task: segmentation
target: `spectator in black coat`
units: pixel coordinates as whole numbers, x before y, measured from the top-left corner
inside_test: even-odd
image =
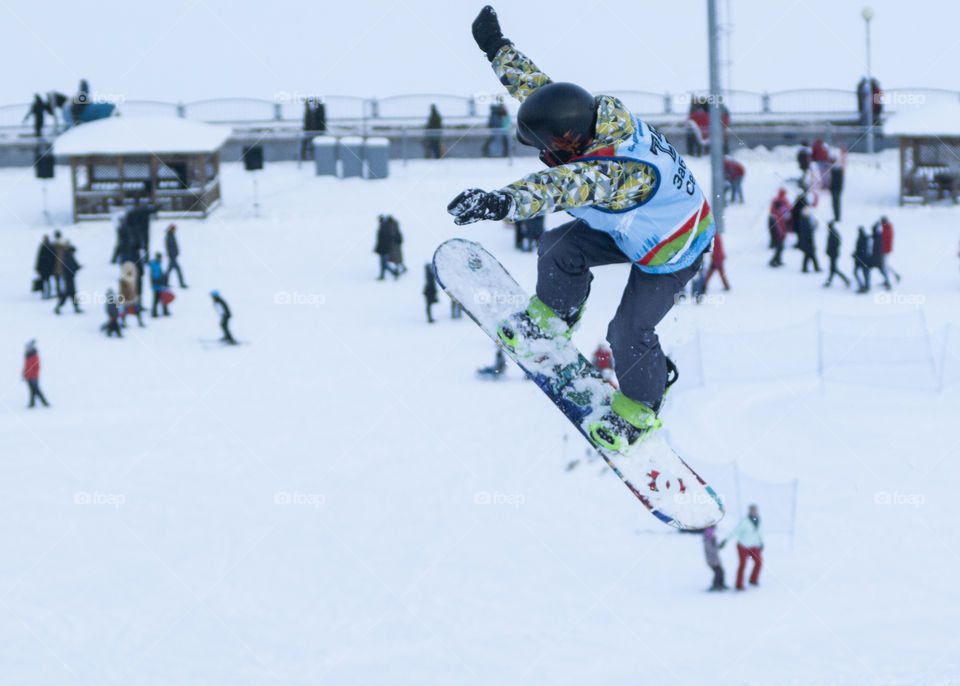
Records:
[[[140,237],[136,235],[127,220],[127,214],[119,219],[116,230],[116,243],[113,255],[110,263],[121,264],[125,262],[137,262],[140,252]]]
[[[432,264],[427,263],[425,266],[425,285],[422,292],[426,301],[426,311],[428,323],[434,323],[431,310],[432,306],[438,302],[438,292],[435,275]]]
[[[81,313],[82,311],[77,301],[75,280],[76,274],[80,267],[75,258],[75,247],[68,242],[66,242],[63,253],[61,269],[61,277],[63,285],[58,302],[54,310],[55,314],[60,314],[60,309],[69,298],[72,302],[76,313]]]
[[[812,263],[815,272],[821,272],[817,259],[814,238],[814,220],[807,207],[806,194],[801,194],[794,205],[793,222],[794,229],[797,235],[797,246],[803,253],[802,272],[807,274],[809,264]]]
[[[307,98],[304,102],[304,118],[303,129],[305,134],[303,137],[301,148],[301,159],[308,159],[312,141],[315,135],[324,133],[326,130],[326,124],[325,105],[320,101],[313,98]]]
[[[45,113],[53,114],[53,110],[49,103],[45,102],[39,94],[35,94],[33,103],[22,121],[25,121],[32,116],[34,120],[34,136],[38,138],[42,138],[42,131],[44,123],[44,117]]]
[[[870,85],[865,76],[858,83],[856,88],[857,96],[857,107],[861,124],[865,126],[867,123],[866,107],[870,99]]]
[[[878,223],[873,225],[872,229],[871,252],[870,266],[879,270],[884,279],[883,286],[886,290],[890,290],[891,286],[885,264],[885,255],[883,251],[883,242],[880,224]]]
[[[64,256],[68,242],[62,235],[61,230],[55,230],[53,236],[53,240],[52,244],[54,252],[54,278],[57,288],[57,296],[60,297],[63,290],[63,272]]]
[[[101,330],[109,337],[115,334],[118,338],[123,336],[119,324],[120,312],[120,308],[118,307],[116,295],[112,289],[107,289],[106,296],[105,309],[108,321],[101,326]]]
[[[826,253],[830,260],[830,270],[828,278],[823,287],[830,287],[834,275],[838,275],[848,288],[850,284],[848,277],[839,270],[837,266],[837,260],[840,254],[841,238],[840,234],[836,227],[835,222],[828,222],[828,236],[827,240]]]
[[[482,147],[482,156],[489,157],[492,144],[499,141],[502,146],[502,157],[507,157],[509,152],[509,145],[507,131],[509,124],[509,116],[506,108],[502,102],[498,101],[490,106],[490,110],[487,124],[489,131],[489,135]]]
[[[830,187],[834,219],[835,223],[841,221],[841,199],[844,182],[844,168],[836,161],[832,166],[830,172]]]
[[[380,273],[377,279],[383,280],[386,272],[391,273],[395,279],[399,276],[399,268],[390,262],[391,254],[394,250],[394,245],[397,239],[398,225],[394,222],[390,221],[390,217],[381,214],[378,218],[379,223],[374,251],[380,257]]]
[[[443,126],[441,116],[435,104],[431,104],[430,111],[425,127],[425,133],[424,143],[425,157],[428,159],[432,158],[439,159],[443,156],[442,131]]]
[[[870,273],[871,257],[870,240],[865,231],[864,226],[858,227],[858,235],[853,255],[854,269],[853,267],[854,276],[858,284],[858,288],[857,293],[867,293],[870,289]]]
[[[179,255],[179,246],[175,235],[176,225],[171,223],[166,230],[165,241],[165,245],[168,261],[168,265],[166,273],[166,281],[169,283],[171,273],[175,270],[177,274],[180,287],[185,289],[189,287],[185,284],[181,269],[177,259]]]
[[[523,230],[524,250],[528,252],[532,252],[539,247],[540,240],[544,232],[544,216],[542,215],[523,221]]]
[[[133,245],[149,254],[150,244],[150,220],[152,215],[158,213],[158,208],[148,203],[146,204],[138,205],[128,211],[124,218],[124,222],[128,233],[128,239]]]
[[[220,325],[223,335],[220,341],[232,345],[237,343],[230,332],[228,324],[232,315],[229,307],[226,302],[221,296],[218,290],[213,290],[210,294],[212,298],[214,307],[220,317]]]
[[[811,150],[808,144],[804,141],[797,153],[797,164],[803,175],[809,170],[811,158]]]
[[[35,269],[41,284],[42,299],[49,299],[52,295],[51,277],[53,277],[56,258],[53,245],[48,235],[44,235],[37,254],[35,265]]]
[[[403,236],[400,230],[398,221],[391,215],[387,215],[386,221],[390,227],[390,231],[392,238],[392,243],[391,250],[388,256],[388,261],[393,264],[396,270],[396,275],[402,275],[408,271],[404,263],[402,247],[403,240]]]
[[[390,251],[393,246],[393,234],[390,224],[385,216],[381,214],[377,219],[379,223],[377,227],[377,241],[373,247],[373,252],[380,256],[380,276],[377,277],[377,281],[383,281],[383,276],[389,271],[395,279],[397,276],[397,269],[390,264]]]

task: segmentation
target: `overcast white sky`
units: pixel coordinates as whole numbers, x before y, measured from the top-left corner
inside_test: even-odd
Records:
[[[466,94],[498,88],[486,61],[471,39],[470,24],[482,2],[274,0],[98,0],[91,2],[0,0],[0,64],[4,64],[0,104],[26,102],[34,91],[58,90],[73,94],[79,77],[87,77],[95,91],[128,99],[189,100],[229,96],[272,98],[276,92],[376,96],[424,92]],[[577,82],[592,90],[638,90],[679,92],[707,86],[706,0],[655,2],[611,0],[506,0],[495,3],[506,35],[555,79]],[[844,0],[732,0],[732,86],[744,90],[775,90],[806,87],[852,88],[865,70],[863,3]],[[874,0],[873,68],[885,87],[924,86],[960,89],[960,6],[940,0]]]

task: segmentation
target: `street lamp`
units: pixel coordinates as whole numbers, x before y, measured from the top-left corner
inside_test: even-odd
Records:
[[[867,6],[862,9],[861,15],[865,22],[866,30],[866,63],[867,71],[866,104],[866,137],[867,153],[871,155],[874,151],[873,113],[874,109],[874,98],[872,82],[870,38],[870,22],[874,15],[872,8]]]

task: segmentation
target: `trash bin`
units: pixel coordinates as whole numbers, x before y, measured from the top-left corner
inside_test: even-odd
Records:
[[[337,172],[337,138],[321,135],[314,137],[312,143],[315,165],[315,171],[316,175],[331,175],[336,176]]]
[[[383,179],[388,177],[389,173],[389,139],[384,137],[366,138],[364,154],[367,165],[367,179]]]
[[[363,172],[363,139],[359,137],[348,137],[340,140],[339,149],[339,158],[341,162],[341,178],[356,177],[361,177]]]

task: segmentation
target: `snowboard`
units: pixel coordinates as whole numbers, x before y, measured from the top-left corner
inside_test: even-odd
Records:
[[[716,523],[724,516],[723,506],[715,491],[670,448],[662,431],[655,431],[622,453],[592,443],[587,431],[589,424],[608,410],[615,388],[590,363],[571,340],[563,337],[546,337],[530,342],[533,354],[521,358],[505,346],[504,351],[551,400],[647,509],[662,522],[683,530],[699,530]],[[433,264],[438,283],[494,341],[498,341],[498,325],[512,314],[526,309],[530,297],[497,259],[476,242],[455,238],[442,243],[434,253]]]

